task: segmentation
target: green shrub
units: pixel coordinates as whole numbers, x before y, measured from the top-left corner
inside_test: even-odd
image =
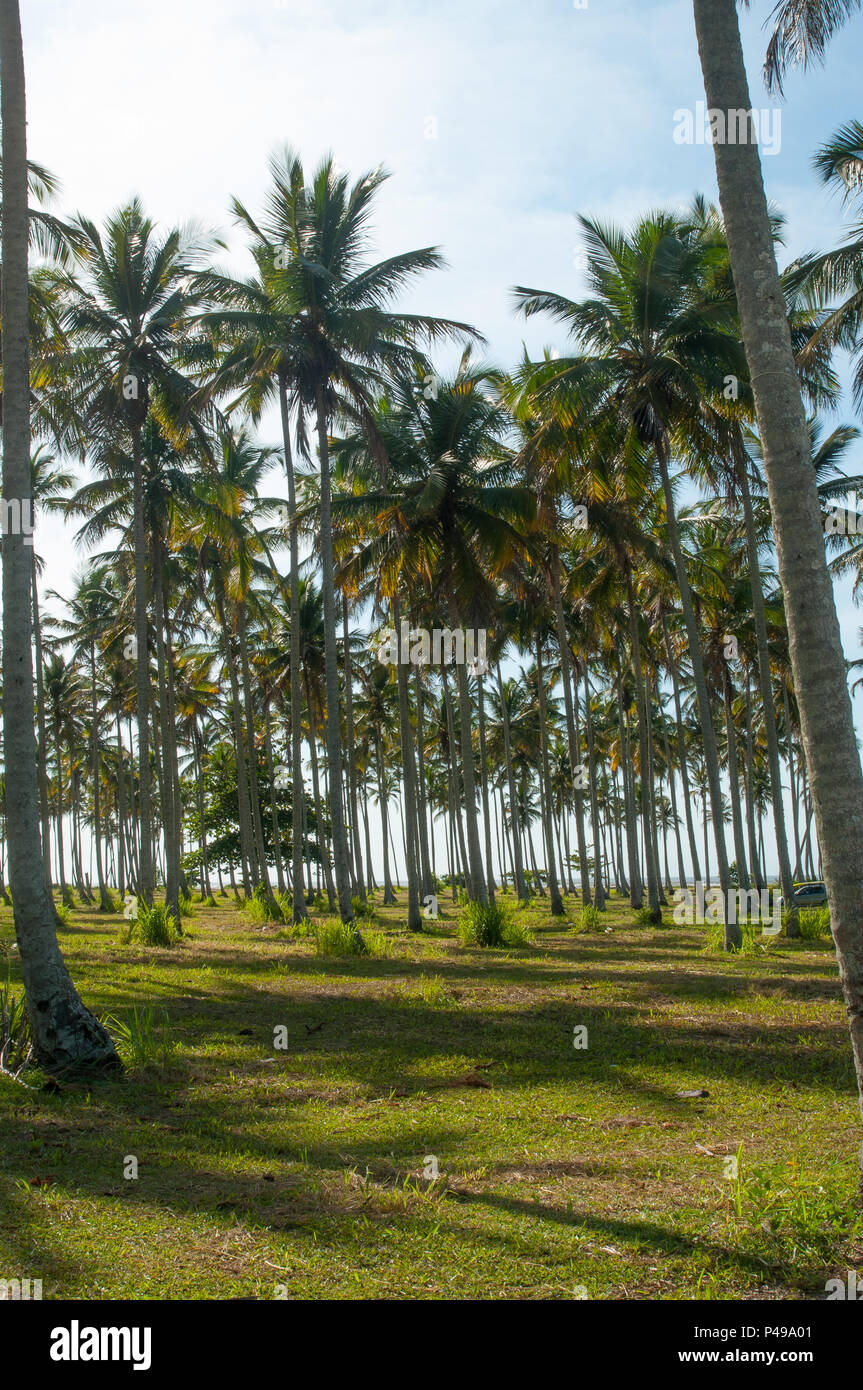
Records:
[[[126,1018],[109,1015],[100,1020],[113,1039],[124,1062],[133,1067],[143,1067],[151,1064],[165,1066],[169,1063],[177,1045],[170,1034],[170,1026],[167,1011],[148,1005],[139,1010],[136,1005]]]
[[[55,903],[55,910],[58,917],[64,928],[68,928],[71,924],[71,911],[68,904],[62,903]]]
[[[191,919],[194,915],[194,907],[192,898],[181,894],[178,899],[180,914],[181,918]]]

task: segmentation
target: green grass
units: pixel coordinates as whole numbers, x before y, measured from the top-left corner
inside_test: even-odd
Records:
[[[457,939],[461,911],[444,892],[448,917],[425,934],[405,933],[405,901],[375,911],[384,953],[320,955],[323,908],[305,936],[251,923],[232,907],[195,905],[194,936],[175,939],[170,950],[116,941],[124,920],[81,906],[62,942],[73,978],[94,1012],[123,1022],[133,1036],[117,1031],[127,1076],[46,1090],[32,1071],[23,1085],[0,1075],[0,1276],[42,1277],[44,1298],[272,1298],[281,1283],[291,1298],[567,1298],[581,1284],[592,1298],[802,1298],[823,1296],[825,1279],[863,1265],[863,1236],[855,1203],[860,1132],[847,1030],[830,939],[776,940],[755,956],[704,953],[706,927],[639,926],[626,902],[613,897],[591,935],[571,935],[579,907],[554,920],[541,896],[517,915],[534,940],[530,950],[465,948]],[[0,910],[0,978],[21,994],[10,908]],[[587,1048],[573,1047],[573,1029],[587,1028]],[[424,1177],[427,1156],[436,1156],[440,1177]],[[138,1179],[124,1177],[130,1156],[138,1160]],[[736,1178],[725,1176],[730,1156],[739,1158]]]

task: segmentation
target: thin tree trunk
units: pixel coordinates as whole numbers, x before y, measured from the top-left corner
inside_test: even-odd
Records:
[[[323,387],[319,385],[316,394],[317,429],[320,464],[320,549],[322,573],[326,700],[326,744],[328,765],[332,777],[339,777],[341,765],[341,742],[335,608],[333,543],[331,505],[331,487],[326,413]],[[334,869],[339,910],[343,923],[353,922],[347,840],[340,796],[331,796],[330,801]]]
[[[565,916],[565,909],[558,885],[554,857],[552,793],[549,767],[547,718],[544,667],[542,657],[542,638],[538,636],[536,642],[537,679],[540,731],[540,765],[542,790],[545,802],[544,833],[551,913],[555,916]],[[604,906],[604,901],[597,901],[598,908]]]
[[[655,446],[665,502],[667,526],[674,561],[680,599],[690,652],[711,808],[720,887],[722,891],[721,915],[725,926],[724,941],[726,951],[739,949],[742,943],[742,933],[738,922],[729,922],[725,906],[730,885],[722,813],[722,797],[718,756],[712,713],[705,676],[699,635],[685,559],[681,545],[670,478],[667,440],[663,437]]]

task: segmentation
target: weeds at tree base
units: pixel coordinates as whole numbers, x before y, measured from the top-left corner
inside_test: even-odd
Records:
[[[314,925],[313,934],[317,954],[324,956],[363,956],[367,955],[382,956],[387,955],[387,939],[382,931],[370,931],[360,934],[352,923],[345,923],[336,918],[328,918]]]
[[[170,1024],[167,1012],[152,1005],[141,1008],[134,1007],[125,1019],[109,1014],[100,1020],[113,1040],[123,1060],[129,1066],[140,1069],[149,1065],[168,1066],[176,1049],[176,1043],[170,1034]]]
[[[32,1058],[32,1038],[24,993],[16,994],[12,992],[9,978],[0,987],[0,1072],[17,1079],[29,1064]]]
[[[663,920],[662,915],[661,908],[652,909],[648,906],[644,906],[635,910],[635,917],[636,921],[639,925],[647,927],[662,928],[666,925]]]

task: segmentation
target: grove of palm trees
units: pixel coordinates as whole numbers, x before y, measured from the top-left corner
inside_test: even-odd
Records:
[[[497,294],[520,350],[501,350],[499,330],[454,306],[463,273],[445,244],[415,245],[391,221],[402,171],[385,160],[346,169],[302,120],[264,129],[240,168],[215,158],[222,219],[166,213],[135,163],[102,167],[92,215],[65,168],[42,162],[45,34],[33,3],[0,0],[2,125],[3,747],[0,820],[0,1299],[128,1301],[109,1321],[154,1325],[156,1301],[418,1299],[722,1302],[704,1326],[755,1324],[765,1357],[818,1344],[809,1309],[788,1318],[769,1303],[845,1301],[863,1295],[863,782],[854,719],[860,657],[846,624],[863,588],[861,290],[863,283],[863,126],[853,110],[806,133],[794,189],[760,153],[752,111],[780,103],[786,132],[805,93],[861,37],[859,0],[656,0],[656,23],[678,25],[713,126],[702,183],[681,197],[639,196],[624,217],[578,201],[570,275],[512,248]],[[841,238],[801,242],[804,197],[843,214]],[[598,3],[572,24],[572,73],[584,66],[577,34],[614,46]],[[307,35],[290,2],[254,22]],[[51,1362],[101,1358],[67,1346],[53,1311]],[[669,1359],[693,1339],[691,1309],[667,1333]],[[359,4],[350,26],[391,39]],[[370,84],[367,98],[383,122],[390,97]]]

